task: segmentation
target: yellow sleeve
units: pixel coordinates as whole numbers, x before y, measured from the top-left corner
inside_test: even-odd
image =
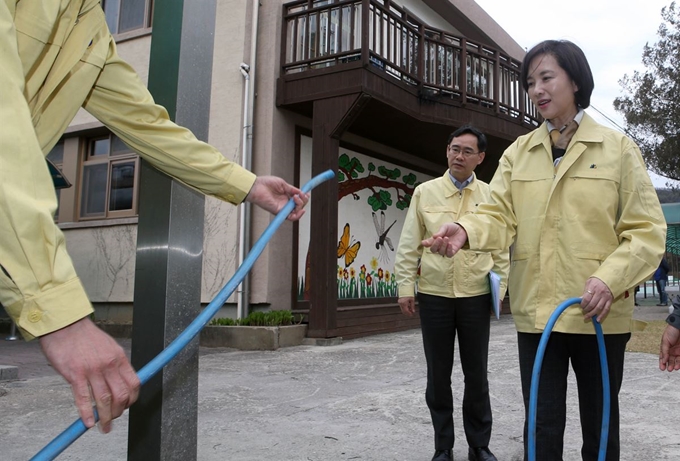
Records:
[[[114,41],[110,39],[109,52],[102,72],[83,107],[105,125],[143,158],[161,171],[201,192],[237,205],[243,201],[254,183],[256,176],[236,163],[229,161],[213,147],[199,140],[187,129],[172,123],[165,108],[155,104],[151,95],[134,70],[117,55]]]
[[[468,244],[470,249],[480,251],[505,250],[509,248],[515,237],[517,223],[513,208],[513,201],[511,184],[512,168],[512,163],[508,154],[512,152],[517,143],[515,143],[502,155],[497,169],[489,185],[491,200],[480,205],[475,213],[461,217],[457,223],[464,228],[468,236]]]
[[[650,277],[658,267],[665,251],[667,227],[661,206],[638,147],[631,141],[626,138],[623,153],[621,157],[621,180],[619,188],[619,200],[618,217],[615,228],[620,244],[601,264],[593,276],[603,281],[609,288],[615,298]]]
[[[55,193],[45,160],[36,137],[28,106],[24,96],[24,79],[21,62],[18,54],[13,18],[5,2],[0,2],[0,61],[3,65],[0,74],[0,87],[2,91],[2,103],[0,107],[0,236],[0,301],[27,340],[64,327],[90,314],[92,309],[66,250],[63,234],[54,222],[53,215],[57,205]]]
[[[424,237],[423,227],[418,216],[418,211],[420,195],[420,189],[417,187],[413,194],[407,213],[404,225],[401,233],[395,261],[394,274],[398,284],[398,297],[415,297],[415,285],[418,268],[418,263],[421,256],[423,248],[421,242]]]

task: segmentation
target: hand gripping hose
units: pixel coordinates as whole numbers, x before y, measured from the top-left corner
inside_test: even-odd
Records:
[[[174,340],[157,356],[148,363],[137,373],[141,383],[143,385],[174,358],[204,327],[219,310],[245,277],[276,231],[295,207],[294,201],[291,199],[275,217],[254,245],[242,264],[233,276],[210,303],[182,333]],[[30,461],[45,461],[54,459],[83,434],[88,430],[82,419],[78,419],[34,456]],[[307,193],[320,184],[335,177],[335,173],[330,169],[313,178],[300,189]],[[99,419],[95,410],[95,420]]]
[[[581,303],[581,298],[569,298],[557,307],[550,317],[541,337],[535,359],[532,375],[528,421],[528,461],[536,461],[536,424],[538,389],[543,358],[548,341],[553,328],[560,315],[571,305]],[[599,322],[593,316],[592,321],[596,332],[602,377],[603,399],[603,411],[598,461],[605,461],[609,428],[610,408],[610,384],[606,352],[602,328]]]

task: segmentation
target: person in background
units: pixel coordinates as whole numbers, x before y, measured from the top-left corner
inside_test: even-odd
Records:
[[[653,277],[656,283],[659,294],[660,301],[656,306],[668,306],[668,296],[666,290],[667,283],[668,279],[668,274],[670,269],[665,257],[663,257],[659,266],[655,272]]]
[[[191,132],[173,123],[164,108],[155,104],[150,94],[133,69],[119,57],[99,0],[0,0],[0,87],[3,93],[0,110],[0,301],[26,339],[38,338],[45,355],[53,366],[71,385],[79,414],[88,428],[94,425],[92,402],[97,407],[102,432],[110,432],[111,422],[138,398],[139,381],[122,348],[89,319],[93,309],[67,252],[63,234],[52,218],[58,204],[45,157],[60,138],[80,107],[88,111],[148,162],[168,175],[201,192],[235,204],[247,201],[275,214],[293,197],[296,207],[288,219],[298,220],[309,197],[282,179],[271,176],[258,177],[227,159],[213,147],[196,139]]]
[[[461,217],[456,223],[448,223],[422,244],[434,253],[453,257],[466,243],[471,251],[505,250],[514,242],[508,289],[511,294],[511,308],[518,334],[519,363],[525,408],[528,412],[533,367],[541,335],[556,305],[571,297],[582,297],[581,303],[566,310],[556,323],[546,348],[540,377],[537,409],[536,458],[541,461],[562,461],[566,413],[567,380],[570,363],[577,382],[582,438],[582,460],[598,460],[602,414],[601,374],[595,331],[590,321],[594,318],[601,322],[604,333],[610,380],[611,403],[606,460],[614,461],[620,458],[619,415],[619,393],[623,378],[625,348],[631,334],[634,305],[633,288],[654,273],[665,251],[666,223],[656,194],[638,147],[624,134],[599,124],[583,111],[589,106],[594,84],[589,64],[581,49],[572,42],[547,40],[533,47],[524,57],[520,77],[524,88],[545,122],[532,132],[517,139],[504,153],[490,186],[492,199],[474,214]],[[524,444],[526,460],[527,424],[525,416]]]
[[[430,411],[434,430],[435,453],[431,461],[451,461],[454,441],[453,400],[451,384],[455,339],[458,335],[460,360],[465,380],[463,403],[463,424],[469,449],[468,459],[472,461],[488,461],[497,459],[488,448],[492,429],[492,420],[487,373],[491,299],[488,272],[493,269],[503,280],[500,299],[504,296],[509,264],[509,251],[500,251],[489,254],[465,251],[451,260],[423,251],[421,241],[435,232],[445,223],[475,211],[479,204],[489,199],[489,186],[475,177],[474,169],[484,160],[487,143],[486,136],[474,127],[464,126],[450,134],[446,150],[449,169],[442,176],[419,185],[413,194],[401,235],[395,263],[395,275],[399,289],[399,304],[403,313],[410,317],[415,314],[416,278],[420,267],[417,294],[427,372],[426,402]]]

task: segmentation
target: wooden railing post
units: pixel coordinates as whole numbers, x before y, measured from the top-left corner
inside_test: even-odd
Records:
[[[461,38],[461,73],[462,77],[461,88],[461,103],[464,108],[467,102],[467,87],[468,79],[467,56],[467,42],[466,38]],[[470,70],[470,74],[472,74],[472,67]]]
[[[422,94],[422,92],[425,80],[425,41],[424,24],[419,24],[418,31],[417,64],[417,72],[419,93]]]
[[[367,67],[369,64],[369,51],[370,47],[369,38],[370,37],[369,30],[370,0],[362,0],[362,13],[361,22],[362,20],[361,33],[362,40],[361,47],[361,54],[362,66]]]
[[[525,118],[526,108],[525,102],[526,98],[524,89],[520,80],[521,74],[517,73],[518,80],[518,84],[517,86],[519,94],[519,118],[520,124],[525,125]]]
[[[500,79],[501,75],[500,60],[500,54],[498,50],[495,50],[494,57],[494,70],[493,75],[494,79],[493,90],[493,96],[495,113],[498,114],[500,113]]]

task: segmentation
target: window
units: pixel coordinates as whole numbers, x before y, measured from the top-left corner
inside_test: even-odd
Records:
[[[136,215],[137,201],[136,193],[139,173],[139,157],[117,137],[112,134],[107,136],[88,139],[83,165],[79,215],[81,219],[99,219],[132,216]]]
[[[63,172],[64,150],[64,145],[63,141],[58,143],[57,143],[49,153],[47,157],[59,170]],[[61,189],[56,189],[56,193],[57,201],[58,205],[54,217],[55,221],[58,221],[59,214],[59,210],[60,196]]]
[[[107,23],[112,34],[119,34],[135,30],[149,28],[151,24],[153,0],[103,0],[102,4],[105,14]]]

